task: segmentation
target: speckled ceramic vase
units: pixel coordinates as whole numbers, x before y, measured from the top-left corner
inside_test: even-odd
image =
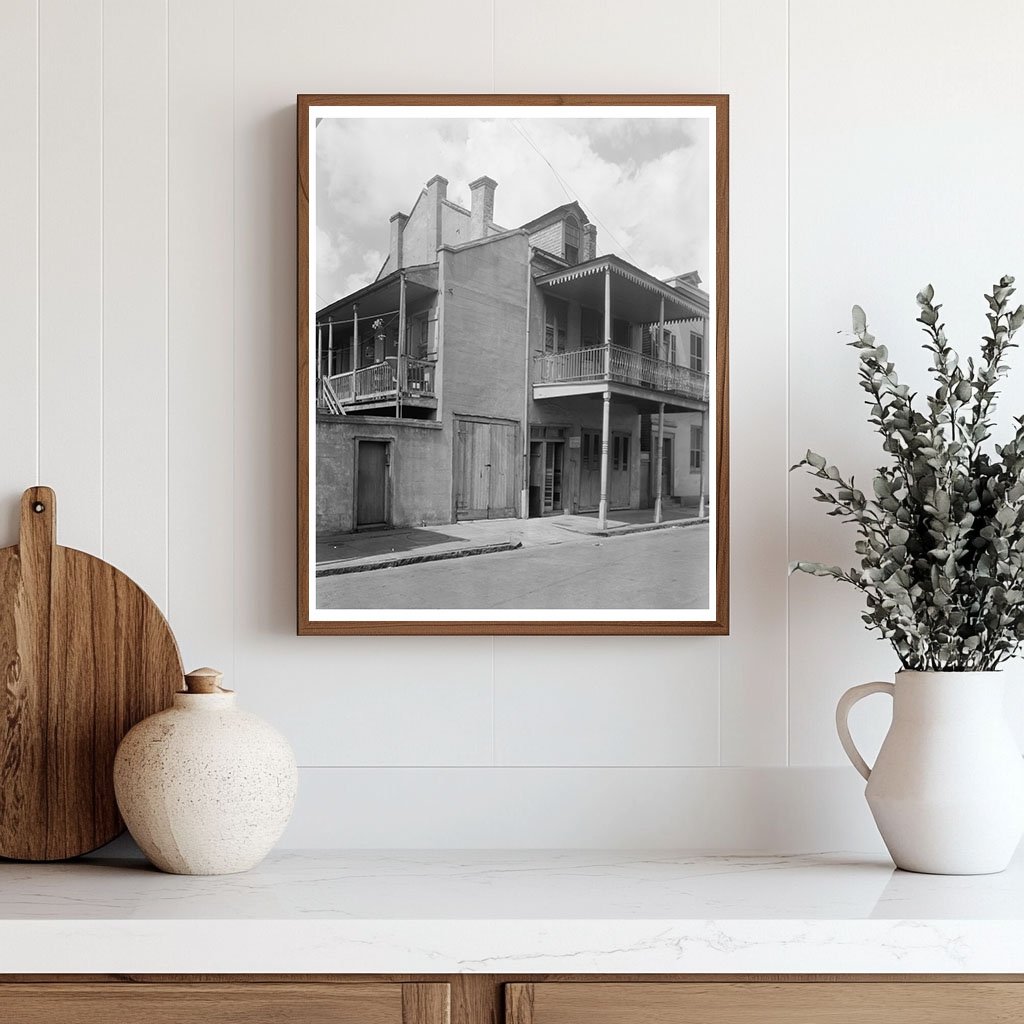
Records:
[[[297,787],[297,771],[294,756],[285,738],[263,720],[236,707],[234,692],[220,687],[221,673],[213,669],[199,669],[185,676],[187,690],[175,694],[172,707],[138,723],[124,736],[115,758],[114,779],[117,803],[129,830],[147,858],[162,871],[180,874],[209,875],[242,872],[260,863],[280,837],[291,815]]]

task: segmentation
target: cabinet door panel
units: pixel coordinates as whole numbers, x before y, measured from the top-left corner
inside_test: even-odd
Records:
[[[449,1024],[448,985],[437,984],[219,983],[85,984],[40,983],[0,985],[0,1019],[6,1024]]]
[[[506,1024],[670,1024],[890,1024],[1008,1024],[1024,1020],[1024,984],[1018,983],[795,982],[774,984],[746,983],[569,983],[512,984],[506,985]]]

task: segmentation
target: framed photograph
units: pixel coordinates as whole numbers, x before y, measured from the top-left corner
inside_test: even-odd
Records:
[[[724,634],[728,632],[728,97],[719,95],[302,95],[298,102],[298,634]]]

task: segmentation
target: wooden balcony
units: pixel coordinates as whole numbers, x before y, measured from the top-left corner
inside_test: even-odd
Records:
[[[557,397],[598,392],[609,386],[621,393],[647,395],[653,402],[663,399],[670,405],[682,408],[706,408],[709,400],[709,374],[652,357],[621,346],[604,345],[538,356],[534,361],[534,398]]]
[[[350,372],[323,377],[317,392],[318,408],[324,411],[335,411],[331,406],[336,405],[346,412],[350,412],[398,402],[429,407],[436,407],[434,362],[404,356],[399,359],[391,357],[381,362]]]

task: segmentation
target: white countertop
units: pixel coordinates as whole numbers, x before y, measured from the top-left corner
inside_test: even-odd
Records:
[[[897,872],[886,858],[838,854],[779,857],[700,856],[667,852],[316,852],[279,852],[247,875],[187,877],[160,874],[138,859],[102,857],[51,866],[0,862],[0,971],[7,973],[520,973],[643,973],[1024,972],[1024,860],[1002,875],[968,877],[923,876]]]

